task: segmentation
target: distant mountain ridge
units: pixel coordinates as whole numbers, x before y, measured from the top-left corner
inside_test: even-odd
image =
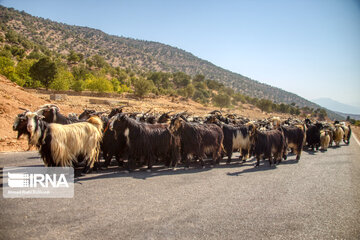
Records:
[[[319,99],[314,99],[313,101],[321,106],[333,111],[340,112],[346,114],[360,115],[360,107],[358,107],[342,103],[334,100],[330,98],[317,98]]]
[[[308,106],[315,109],[320,107],[320,106],[293,93],[259,82],[217,66],[205,60],[199,58],[188,52],[162,43],[139,40],[123,37],[113,36],[98,30],[86,27],[73,26],[56,22],[46,19],[32,16],[24,12],[0,6],[0,22],[16,32],[25,36],[38,44],[46,46],[50,50],[63,54],[67,54],[71,50],[82,53],[87,57],[96,54],[103,56],[112,66],[135,69],[139,71],[154,71],[175,72],[180,71],[193,76],[197,74],[202,74],[208,79],[216,80],[238,91],[243,94],[253,97],[269,99],[277,103],[295,104],[300,107]],[[339,118],[340,116],[328,110],[329,117],[334,118]]]

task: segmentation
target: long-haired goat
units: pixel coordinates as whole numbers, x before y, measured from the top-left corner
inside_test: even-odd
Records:
[[[224,137],[223,142],[224,149],[228,157],[227,163],[231,163],[231,157],[234,151],[239,151],[240,155],[239,159],[244,161],[249,157],[251,146],[252,138],[255,132],[255,125],[251,123],[246,124],[242,124],[232,125],[220,122],[215,116],[209,116],[205,123],[214,123],[222,128],[223,133]]]
[[[44,118],[36,113],[29,112],[26,114],[27,120],[27,129],[30,134],[30,143],[37,146],[39,148],[39,152],[46,166],[75,166],[86,164],[82,172],[86,172],[94,166],[94,163],[98,161],[98,156],[100,149],[100,144],[102,137],[102,128],[103,124],[99,117],[92,117],[87,120],[87,122],[81,122],[67,125],[55,124],[56,123],[49,124],[41,119]]]
[[[320,133],[320,138],[321,148],[323,151],[327,151],[330,141],[330,137],[329,130],[322,130]]]
[[[337,147],[340,145],[341,140],[343,140],[344,134],[344,132],[340,124],[335,124],[334,139],[334,141]]]
[[[60,113],[60,111],[59,107],[53,104],[46,104],[42,106],[35,112],[39,115],[43,115],[44,117],[44,121],[48,123],[57,123],[62,124],[64,125],[82,121],[83,120],[81,120],[74,118],[70,118],[65,116]]]
[[[25,110],[24,112],[17,115],[14,122],[13,127],[13,131],[17,131],[17,139],[18,139],[23,135],[27,136],[28,142],[28,147],[27,151],[29,151],[30,150],[32,146],[30,143],[30,134],[27,129],[27,122],[26,113],[30,111],[29,110]]]
[[[171,133],[176,136],[180,137],[182,158],[185,162],[187,169],[189,166],[189,157],[194,156],[198,157],[203,168],[204,166],[203,157],[207,154],[212,154],[212,165],[220,162],[221,156],[221,152],[224,148],[223,147],[223,142],[224,136],[222,131],[220,127],[215,124],[194,124],[186,122],[180,117],[177,117],[172,120],[169,128]]]
[[[148,164],[148,169],[151,169],[154,161],[159,158],[166,161],[169,166],[173,163],[174,166],[177,163],[171,161],[177,156],[176,151],[181,151],[174,145],[177,143],[165,124],[148,124],[137,121],[129,117],[122,113],[119,113],[110,120],[110,125],[109,127],[110,131],[115,131],[115,137],[119,144],[120,152],[128,152],[128,170],[134,170],[137,161],[145,160]]]

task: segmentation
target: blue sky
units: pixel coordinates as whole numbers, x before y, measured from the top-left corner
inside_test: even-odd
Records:
[[[323,97],[328,97],[338,101],[360,107],[360,1],[352,0],[238,0],[207,1],[203,0],[130,0],[126,1],[64,0],[60,1],[50,0],[0,0],[2,5],[24,11],[33,15],[72,25],[86,26],[99,29],[109,34],[159,42],[183,49],[226,69],[297,94],[310,100]]]

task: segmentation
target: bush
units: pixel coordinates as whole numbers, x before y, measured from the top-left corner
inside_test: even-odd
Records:
[[[206,80],[206,84],[208,88],[214,90],[218,90],[224,87],[224,85],[213,80]]]
[[[172,85],[169,79],[170,78],[170,74],[169,73],[157,72],[150,72],[147,77],[147,79],[153,81],[154,85],[159,89],[161,88],[165,89],[169,89],[171,86]]]
[[[4,48],[4,50],[3,48],[0,52],[0,56],[7,57],[5,58],[11,59],[12,58],[12,54],[11,51]]]
[[[151,91],[154,87],[154,86],[153,82],[142,77],[139,78],[134,80],[133,84],[135,92],[134,92],[136,96],[141,97],[143,97]]]
[[[214,96],[212,100],[214,105],[221,108],[225,107],[229,107],[230,105],[231,100],[230,96],[229,96],[225,94],[219,94],[215,96]]]
[[[31,52],[27,57],[27,59],[40,59],[44,57],[44,54],[40,53],[42,52],[36,51],[35,50]]]
[[[120,83],[116,78],[112,78],[111,81],[111,83],[113,87],[113,91],[118,92],[120,87]]]
[[[182,72],[177,72],[173,74],[173,83],[178,87],[186,87],[189,83],[190,85],[191,79],[191,77]]]
[[[239,93],[237,93],[232,96],[233,98],[233,103],[237,103],[241,102],[242,103],[246,103],[246,99],[245,96]]]
[[[204,104],[208,104],[209,102],[209,97],[205,95],[203,91],[196,90],[192,98],[194,101]]]
[[[12,59],[2,56],[0,56],[0,74],[5,75],[7,77],[9,77],[11,73],[11,72],[15,72],[14,63],[12,60]]]
[[[128,86],[124,84],[120,84],[120,87],[119,87],[117,92],[119,93],[130,92],[131,94],[132,90],[132,89],[128,87]]]
[[[271,100],[265,99],[261,99],[257,102],[256,106],[260,108],[263,111],[267,112],[271,112],[272,110],[272,106],[273,102]]]
[[[12,46],[11,48],[11,52],[14,57],[19,57],[21,59],[25,57],[25,49],[17,47],[18,46]]]
[[[89,75],[89,78],[85,80],[85,88],[91,91],[104,92],[111,92],[113,91],[113,87],[110,81],[103,76],[98,77],[92,76],[94,75]]]
[[[51,89],[60,90],[69,90],[72,85],[74,81],[74,78],[72,74],[68,71],[64,69],[59,69],[59,70],[56,75],[54,80],[51,84],[50,87]]]
[[[5,34],[6,41],[7,40],[9,42],[17,44],[19,41],[19,37],[17,33],[15,31],[11,30],[9,31]]]
[[[72,85],[71,88],[73,90],[77,92],[81,92],[81,91],[85,90],[85,81],[83,80],[75,80]]]
[[[32,65],[34,64],[35,60],[28,59],[24,59],[18,63],[15,69],[16,74],[23,80],[17,85],[28,87],[39,87],[39,82],[38,82],[35,84],[33,80],[30,76],[30,72],[29,72]]]
[[[43,84],[41,85],[45,86],[47,90],[53,81],[54,81],[57,70],[56,64],[48,58],[43,58],[39,60],[39,61],[32,65],[30,69],[29,68],[30,75],[32,79],[40,81]]]
[[[184,97],[190,98],[194,95],[195,89],[193,85],[191,84],[190,84],[186,86],[184,90],[185,90],[185,94],[186,96]]]

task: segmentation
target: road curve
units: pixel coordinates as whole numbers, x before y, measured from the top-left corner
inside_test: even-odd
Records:
[[[102,172],[89,174],[78,179],[75,185],[75,196],[71,199],[4,199],[1,191],[0,204],[0,239],[360,239],[360,148],[353,138],[349,146],[343,145],[339,148],[331,148],[326,152],[304,152],[300,161],[296,163],[295,156],[290,156],[288,160],[275,167],[269,167],[267,162],[256,169],[252,160],[244,164],[234,163],[227,166],[223,161],[219,167],[205,169],[193,168],[187,171],[180,168],[175,171],[159,168],[150,173],[141,170],[128,174],[114,167]],[[43,164],[35,151],[28,153],[0,153],[0,167],[9,166],[35,166]]]

